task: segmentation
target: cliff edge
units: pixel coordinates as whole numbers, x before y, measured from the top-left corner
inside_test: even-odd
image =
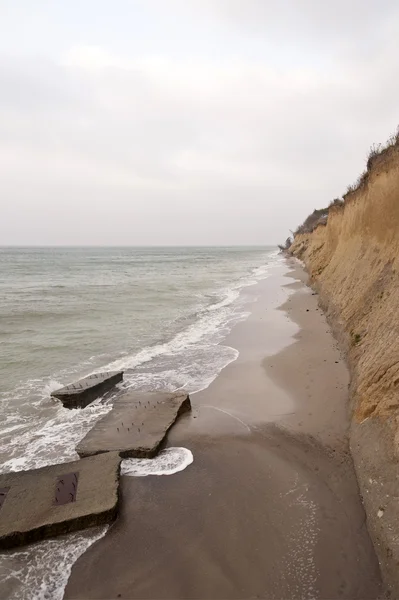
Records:
[[[399,134],[395,135],[385,148],[372,149],[367,166],[367,170],[343,197],[344,201],[334,201],[325,215],[309,228],[300,226],[288,251],[292,255],[303,260],[310,276],[310,283],[319,292],[320,302],[346,354],[351,374],[350,398],[351,422],[350,444],[367,517],[368,527],[374,543],[385,582],[395,598],[399,598]]]

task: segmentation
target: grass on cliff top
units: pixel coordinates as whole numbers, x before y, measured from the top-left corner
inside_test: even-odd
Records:
[[[399,148],[399,125],[394,134],[392,134],[385,144],[374,144],[370,149],[367,158],[367,165],[366,169],[358,178],[354,184],[348,186],[342,198],[337,198],[331,201],[327,208],[315,209],[293,233],[294,238],[299,234],[312,233],[317,226],[327,224],[329,212],[332,208],[343,208],[347,200],[348,196],[361,189],[367,184],[370,172],[377,160],[393,148]],[[293,241],[288,237],[284,245],[279,245],[280,250],[287,250]]]
[[[347,196],[361,189],[367,184],[370,173],[377,160],[385,154],[391,149],[399,146],[399,125],[396,130],[384,144],[380,143],[371,145],[367,158],[366,169],[358,178],[354,184],[349,185],[343,197],[345,201]]]

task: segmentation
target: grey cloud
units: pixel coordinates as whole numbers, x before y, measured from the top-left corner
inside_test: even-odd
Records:
[[[340,40],[339,35],[355,38],[360,35],[360,41],[366,41],[365,36],[369,34],[374,35],[378,23],[386,23],[392,18],[392,14],[398,15],[398,7],[395,0],[370,0],[366,3],[362,0],[337,0],[333,2],[323,2],[317,0],[245,0],[192,0],[189,4],[183,0],[172,0],[172,4],[180,10],[194,11],[198,14],[202,13],[206,17],[216,17],[242,29],[248,29],[254,32],[282,33],[287,32],[291,38],[305,37],[310,34],[316,39],[335,38],[339,44]],[[159,0],[149,0],[161,10]]]
[[[395,127],[398,120],[399,83],[394,75],[399,67],[399,57],[395,51],[397,22],[393,17],[387,27],[387,14],[395,14],[392,3],[385,2],[380,16],[373,4],[360,17],[350,32],[345,19],[355,19],[355,9],[338,0],[334,5],[335,12],[343,11],[343,29],[354,50],[350,54],[335,53],[333,63],[279,68],[262,55],[255,61],[235,56],[231,61],[215,59],[111,56],[106,49],[76,47],[66,61],[0,58],[0,166],[2,217],[0,224],[0,243],[185,244],[258,244],[277,243],[315,207],[325,205],[355,179],[364,166],[367,149],[374,142],[384,140]],[[290,28],[283,11],[292,10],[291,20],[297,19],[299,3],[232,2],[190,3],[185,9],[175,0],[168,5],[187,18],[221,19],[229,28],[233,19],[235,32],[259,27],[260,16],[269,28]],[[307,24],[301,34],[320,36],[321,25],[327,37],[341,24],[330,8],[321,13],[311,1],[299,4]],[[374,17],[376,34],[383,40],[369,60],[356,49],[356,39],[361,44]],[[245,34],[233,33],[245,47]]]

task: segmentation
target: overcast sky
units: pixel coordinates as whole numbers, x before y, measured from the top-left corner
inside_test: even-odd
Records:
[[[363,170],[369,145],[387,139],[399,122],[399,2],[392,0],[197,0],[0,0],[0,245],[46,245],[273,244],[283,240],[310,211],[341,195]]]

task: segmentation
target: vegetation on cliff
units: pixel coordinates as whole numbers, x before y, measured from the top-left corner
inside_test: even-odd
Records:
[[[319,209],[315,209],[293,233],[293,239],[287,238],[285,244],[279,245],[280,250],[284,252],[288,250],[295,239],[297,235],[312,233],[318,226],[326,226],[329,214],[331,210],[344,209],[346,203],[348,203],[354,194],[363,190],[367,187],[371,173],[385,162],[389,162],[392,157],[399,153],[399,125],[396,132],[389,138],[385,144],[374,144],[370,149],[367,158],[366,170],[359,176],[355,182],[347,187],[346,191],[341,198],[337,198],[331,201],[327,207]]]
[[[279,244],[278,247],[280,250],[280,252],[283,252],[288,251],[293,241],[291,237],[288,237],[285,242],[284,244]]]

